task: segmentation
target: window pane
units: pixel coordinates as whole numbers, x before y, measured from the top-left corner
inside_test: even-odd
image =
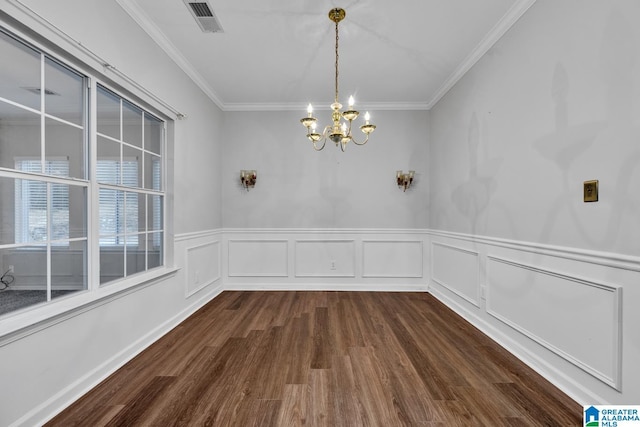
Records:
[[[106,160],[102,159],[97,161],[97,178],[99,182],[107,184],[122,185],[135,187],[138,181],[138,163],[134,160],[126,161],[121,164],[118,160]]]
[[[25,180],[17,179],[15,182],[15,198],[16,202],[15,211],[15,237],[16,243],[20,243],[39,242],[47,240],[47,183],[39,181]]]
[[[87,203],[86,189],[82,187],[71,186],[62,184],[52,183],[49,185],[51,189],[51,215],[50,219],[51,229],[51,240],[55,241],[87,237],[86,222],[86,207]]]
[[[145,113],[144,118],[144,149],[148,151],[158,154],[162,154],[161,149],[163,134],[163,122],[159,120],[147,113]]]
[[[140,243],[136,246],[127,246],[127,276],[141,272],[146,270],[146,249],[145,251],[146,243],[145,236],[143,233],[142,235],[136,236],[136,240]]]
[[[51,229],[51,240],[55,241],[60,240],[67,240],[69,237],[69,186],[55,183],[49,183],[51,204],[51,215],[50,219]]]
[[[15,230],[17,226],[16,223],[15,206],[10,203],[0,203],[0,245],[3,245],[15,243],[15,238],[17,234]],[[0,177],[0,195],[3,200],[16,200],[15,194],[19,187],[16,179],[5,177]]]
[[[100,246],[100,285],[115,280],[120,279],[124,277],[124,246],[116,247],[110,247]]]
[[[116,95],[100,86],[98,86],[97,92],[97,131],[102,134],[118,139],[120,139],[120,98],[116,96]]]
[[[8,273],[3,280],[8,283],[8,287],[0,293],[0,315],[1,315],[47,301],[46,280],[47,269],[46,258],[46,246],[30,246],[18,248],[0,249],[0,264],[2,268],[0,275],[4,274],[12,264],[15,273]],[[0,289],[6,286],[0,283]]]
[[[109,184],[120,184],[120,150],[121,144],[112,141],[102,137],[98,137],[97,146],[97,168],[96,173],[98,182]]]
[[[148,261],[147,268],[149,269],[157,267],[162,265],[163,257],[162,249],[163,247],[163,234],[164,233],[160,232],[148,234],[147,249],[148,247]]]
[[[40,115],[11,105],[0,101],[0,166],[7,168],[14,168],[16,160],[22,158],[41,159],[41,126]],[[0,67],[0,76],[4,68]],[[1,76],[0,78],[0,86],[2,85]]]
[[[100,245],[114,245],[119,244],[120,239],[116,236],[124,233],[124,192],[116,190],[103,188],[99,190],[99,225]]]
[[[161,160],[160,156],[156,156],[145,152],[145,188],[160,191],[162,190]]]
[[[146,232],[147,207],[146,200],[147,198],[145,194],[137,194],[138,202],[137,200],[138,208],[138,223],[137,232]]]
[[[48,239],[48,224],[52,225],[50,238],[54,240],[67,239],[69,230],[69,202],[68,185],[31,180],[16,180],[14,196],[15,204],[15,242],[20,243],[25,243],[33,241],[44,241]],[[45,174],[56,176],[68,176],[68,162],[64,160],[45,162]],[[16,162],[16,169],[25,172],[39,171],[41,168],[39,160],[22,160]],[[51,203],[50,218],[47,212],[49,199]]]
[[[57,175],[83,179],[85,179],[85,151],[84,134],[83,130],[57,121],[52,119],[46,119],[45,138],[46,136],[45,149],[46,160],[54,160],[64,158],[68,163],[67,175]]]
[[[86,268],[87,256],[86,241],[69,242],[69,245],[64,247],[56,247],[52,249],[51,258],[52,265],[51,270],[52,298],[56,298],[74,292],[87,289],[87,275]]]
[[[149,217],[148,224],[149,230],[157,231],[162,229],[163,225],[163,197],[158,195],[148,195],[149,202],[148,211]]]
[[[141,178],[140,174],[142,162],[142,152],[135,148],[124,145],[123,148],[123,178],[122,185],[133,187],[141,187]]]
[[[87,215],[86,210],[88,201],[86,188],[77,186],[69,186],[68,194],[69,192],[69,238],[87,238]]]
[[[84,77],[72,71],[49,58],[45,58],[45,112],[49,114],[78,125],[84,124]]]
[[[139,217],[138,208],[139,210],[138,199],[139,195],[137,193],[127,192],[126,195],[125,226],[125,231],[127,234],[136,233],[138,232],[138,221]],[[127,239],[127,244],[131,244],[134,240],[137,244],[137,236],[130,236],[128,240]],[[144,205],[142,207],[144,210]]]
[[[41,55],[36,51],[19,42],[0,31],[0,58],[2,58],[2,65],[0,68],[0,97],[10,100],[35,109],[40,110],[41,101],[40,98],[40,87]]]
[[[142,147],[142,130],[143,126],[142,115],[142,110],[127,101],[123,101],[123,141],[138,147]]]

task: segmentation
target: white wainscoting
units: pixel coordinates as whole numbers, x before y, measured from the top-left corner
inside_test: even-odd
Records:
[[[474,251],[457,246],[436,242],[432,242],[432,280],[477,307],[480,307],[479,253]]]
[[[619,361],[621,353],[620,325],[621,321],[621,290],[618,286],[599,283],[576,276],[540,268],[499,257],[488,256],[487,269],[487,312],[491,315],[613,387],[620,389]]]
[[[421,230],[340,230],[258,229],[254,230],[224,230],[225,238],[229,245],[225,262],[228,270],[223,275],[226,289],[320,290],[426,291],[426,256],[423,250],[425,235]]]

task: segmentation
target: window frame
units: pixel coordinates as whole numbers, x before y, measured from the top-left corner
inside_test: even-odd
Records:
[[[127,253],[133,246],[126,243],[126,236],[136,234],[139,242],[140,232],[132,233],[126,233],[126,226],[122,235],[125,239],[125,244],[100,245],[99,198],[100,189],[107,189],[141,194],[145,194],[145,201],[151,195],[159,195],[163,199],[162,212],[163,228],[159,230],[150,230],[147,223],[144,231],[145,237],[162,233],[160,267],[148,268],[148,256],[145,257],[146,271],[133,274],[133,277],[147,273],[152,270],[167,266],[167,196],[167,161],[166,157],[168,140],[167,132],[169,120],[158,115],[156,111],[149,111],[148,107],[142,105],[136,100],[107,84],[101,78],[97,77],[91,80],[90,91],[93,95],[90,99],[90,121],[94,128],[90,133],[90,152],[96,154],[90,156],[90,180],[94,195],[95,193],[93,216],[96,226],[91,229],[97,254],[95,258],[96,263],[94,278],[98,287],[112,286],[114,282],[122,281],[127,279]],[[142,169],[143,178],[138,186],[126,186],[121,183],[117,185],[99,182],[97,178],[98,160],[98,137],[120,144],[120,160],[124,160],[123,148],[134,146],[130,143],[123,140],[123,134],[124,130],[121,126],[119,139],[108,135],[99,133],[97,129],[98,125],[97,111],[98,91],[99,85],[103,88],[120,98],[120,123],[123,124],[123,105],[128,104],[137,108],[162,122],[162,135],[160,149],[160,153],[154,153],[145,149],[143,143],[135,149],[140,149],[143,164]],[[124,267],[125,277],[112,281],[101,283],[100,270],[100,252],[117,252],[121,247],[124,251],[125,263]],[[148,152],[160,157],[160,191],[146,188],[144,180],[144,157]],[[148,254],[148,249],[145,245],[145,253]],[[145,206],[147,212],[149,202]],[[121,237],[118,232],[115,237]]]
[[[119,75],[105,75],[110,70],[94,58],[87,59],[86,48],[76,46],[63,38],[51,36],[52,28],[41,24],[29,28],[17,21],[8,21],[0,18],[0,31],[37,52],[44,58],[50,59],[85,77],[84,100],[84,133],[86,140],[84,146],[86,162],[84,179],[68,177],[63,179],[38,173],[26,173],[0,166],[0,176],[12,179],[33,179],[50,183],[61,183],[84,188],[86,193],[86,236],[79,240],[86,240],[86,289],[72,294],[19,310],[0,315],[0,346],[19,338],[30,334],[75,313],[85,310],[174,275],[178,270],[173,264],[173,209],[171,204],[173,176],[168,153],[172,152],[174,123],[175,119],[180,117],[158,98],[145,90],[134,81]],[[161,213],[162,230],[157,231],[147,226],[145,237],[162,233],[160,266],[149,268],[116,281],[100,284],[100,255],[98,218],[99,212],[99,188],[96,176],[97,146],[96,104],[98,83],[127,101],[147,112],[162,122],[162,149],[160,155],[162,188],[161,192],[143,188],[134,188],[139,193],[160,195],[162,200]],[[15,242],[11,245],[0,244],[0,248],[24,248],[28,245]],[[5,99],[8,104],[30,111],[34,110]],[[49,117],[41,106],[39,112],[42,121]],[[71,242],[79,239],[70,237]]]

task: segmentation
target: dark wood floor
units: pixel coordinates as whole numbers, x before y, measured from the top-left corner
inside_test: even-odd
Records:
[[[224,292],[47,424],[51,426],[178,426],[283,426],[296,425],[329,426],[582,426],[582,407],[572,400],[428,294],[419,293],[319,292]]]

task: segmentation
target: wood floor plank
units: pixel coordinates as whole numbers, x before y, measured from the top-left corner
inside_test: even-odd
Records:
[[[47,426],[101,426],[105,425],[150,426],[361,426],[582,426],[582,408],[550,383],[427,293],[329,292],[297,292],[224,292],[50,421]]]
[[[332,361],[331,378],[333,387],[332,392],[332,402],[335,425],[340,427],[359,426],[365,425],[363,417],[364,409],[360,403],[357,394],[355,379],[350,356],[335,356]]]
[[[332,392],[331,377],[328,370],[320,369],[316,369],[309,372],[309,392],[307,397],[308,419],[308,424],[320,427],[331,427],[335,425],[334,416],[331,403],[331,396]]]
[[[308,400],[309,388],[307,384],[287,384],[284,389],[282,403],[279,416],[277,423],[278,426],[289,426],[294,427],[308,425],[307,420],[309,416],[308,406],[309,398]]]
[[[311,369],[327,369],[331,367],[331,360],[332,352],[329,325],[328,308],[324,307],[317,307],[315,310],[313,333],[313,343],[311,363]]]
[[[124,427],[138,424],[142,424],[143,417],[147,412],[151,411],[159,396],[163,394],[175,381],[176,377],[166,377],[158,376],[153,379],[131,402],[118,412],[116,416],[107,423],[105,427]]]
[[[364,347],[364,340],[362,336],[361,330],[356,322],[352,321],[352,317],[355,311],[348,293],[331,293],[329,296],[329,319],[331,323],[330,327],[332,331],[332,346],[336,355],[346,355],[348,352],[348,348],[353,346]]]
[[[291,338],[284,348],[285,352],[285,384],[303,384],[307,382],[311,367],[312,351],[313,347],[311,317],[309,313],[304,313],[301,317],[293,319],[290,323],[290,330],[286,329],[286,335]]]
[[[234,422],[234,424],[238,426],[257,427],[262,427],[277,426],[280,410],[282,404],[282,400],[272,400],[258,399],[251,401],[247,401],[243,404],[246,405],[245,410],[239,412],[238,416]]]

